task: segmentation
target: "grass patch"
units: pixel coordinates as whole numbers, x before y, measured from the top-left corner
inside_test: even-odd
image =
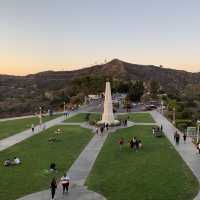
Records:
[[[0,122],[0,139],[2,139],[13,135],[21,132],[27,129],[30,129],[32,124],[37,125],[39,124],[39,118],[37,117],[33,117],[29,118],[21,119],[11,120]],[[60,116],[61,115],[55,115],[51,116],[44,116],[43,118],[43,122],[46,122],[56,118]]]
[[[191,200],[198,193],[199,187],[198,182],[190,170],[170,143],[165,137],[159,138],[152,137],[152,126],[136,126],[130,128],[118,130],[116,133],[111,135],[107,140],[102,150],[99,155],[91,173],[87,180],[86,185],[92,190],[101,193],[109,200],[135,199],[140,200]],[[117,142],[121,136],[127,141],[134,136],[135,136],[142,140],[144,147],[143,149],[136,153],[132,152],[129,148],[128,144],[124,145],[122,151],[120,151]]]
[[[66,120],[65,121],[65,122],[72,123],[81,123],[89,121],[90,119],[98,121],[99,119],[100,121],[101,114],[99,113],[80,113],[71,117]]]
[[[78,126],[58,126],[49,129],[31,138],[4,151],[0,152],[0,159],[1,163],[8,158],[14,158],[12,157],[17,156],[22,160],[22,164],[19,166],[8,167],[0,166],[1,181],[0,182],[0,200],[13,200],[27,194],[42,190],[48,188],[52,177],[52,175],[48,175],[44,173],[44,170],[49,168],[50,162],[55,162],[58,168],[58,172],[55,176],[60,177],[63,173],[63,172],[69,168],[78,156],[82,150],[92,137],[90,130],[84,129]],[[64,134],[57,136],[58,141],[51,143],[48,142],[48,138],[53,136],[56,134],[54,132],[58,127],[64,129]]]
[[[147,113],[132,113],[128,114],[125,114],[117,115],[117,118],[123,120],[128,118],[129,121],[132,121],[138,123],[153,123],[155,122],[152,117],[151,114]]]

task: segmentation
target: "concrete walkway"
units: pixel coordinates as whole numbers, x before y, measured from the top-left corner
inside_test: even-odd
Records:
[[[166,136],[178,152],[197,178],[200,183],[200,155],[198,155],[195,147],[189,139],[188,140],[186,143],[184,143],[182,137],[182,133],[171,124],[173,123],[170,122],[163,116],[158,112],[156,111],[152,111],[151,114],[154,119],[158,124],[163,126],[163,131]],[[180,143],[179,145],[176,145],[174,141],[174,132],[177,131],[181,134],[181,138]],[[200,200],[200,191],[197,196],[196,196],[194,200]]]

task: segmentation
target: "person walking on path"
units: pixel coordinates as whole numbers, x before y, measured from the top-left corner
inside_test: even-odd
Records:
[[[35,127],[33,123],[31,126],[32,132],[34,132]]]
[[[102,136],[103,135],[104,127],[102,125],[100,128],[100,135]]]
[[[108,131],[109,125],[107,122],[106,127],[107,132]]]
[[[61,178],[61,182],[63,189],[63,196],[66,190],[67,193],[68,192],[69,186],[69,180],[70,180],[68,176],[67,176],[65,172],[64,174]]]
[[[199,141],[196,145],[197,153],[198,154],[200,154],[200,145]]]
[[[176,145],[177,144],[178,145],[179,144],[180,136],[177,132],[175,138]]]
[[[184,144],[185,142],[186,144],[186,140],[187,136],[185,132],[183,135]]]
[[[98,136],[98,130],[99,132],[98,128],[99,127],[96,127],[95,131]]]
[[[52,200],[54,200],[56,190],[57,186],[57,185],[55,177],[54,177],[51,182],[51,183],[50,187]]]
[[[174,136],[174,141],[176,142],[177,131],[175,131]]]

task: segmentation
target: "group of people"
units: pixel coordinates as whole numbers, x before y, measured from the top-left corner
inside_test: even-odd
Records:
[[[127,127],[128,121],[127,119],[123,120],[120,120],[120,125],[124,127]]]
[[[136,151],[137,151],[143,147],[142,141],[137,139],[138,138],[134,137],[132,138],[128,141],[128,142],[131,149],[131,150]],[[121,137],[118,142],[118,143],[120,147],[120,151],[122,148],[122,147],[124,144],[125,143],[123,137]]]
[[[64,193],[69,191],[69,184],[70,180],[69,175],[68,177],[66,173],[65,172],[63,176],[62,176],[60,180],[60,185],[61,183],[63,189],[62,191],[64,196]],[[59,183],[58,184],[55,177],[54,177],[51,182],[50,187],[52,200],[54,199],[57,187],[57,186]]]
[[[17,157],[13,157],[15,158],[13,160],[9,159],[6,159],[3,164],[5,165],[3,166],[10,166],[17,165],[21,164],[21,160]]]
[[[180,134],[176,131],[175,130],[174,136],[174,140],[177,145],[179,144],[180,140]],[[183,135],[183,140],[185,144],[187,137],[187,136],[185,132]]]
[[[108,124],[105,123],[103,124],[99,127],[96,127],[95,131],[97,135],[100,134],[102,136],[105,130],[107,130],[108,132],[109,128],[109,124],[107,123]]]
[[[159,127],[160,126],[152,127],[152,132],[153,136],[157,137],[161,137],[162,136],[163,126],[162,125]]]

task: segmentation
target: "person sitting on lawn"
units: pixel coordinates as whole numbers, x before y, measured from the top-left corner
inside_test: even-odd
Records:
[[[56,142],[56,137],[50,137],[48,140],[48,141],[54,143],[52,142]]]
[[[8,159],[4,161],[3,165],[6,166],[11,166],[12,164],[11,160],[9,159]]]
[[[18,157],[14,157],[13,164],[13,165],[17,165],[21,164],[21,162],[19,158]]]
[[[49,171],[53,171],[51,172],[56,171],[57,171],[56,166],[56,164],[55,163],[51,163],[50,166]]]

